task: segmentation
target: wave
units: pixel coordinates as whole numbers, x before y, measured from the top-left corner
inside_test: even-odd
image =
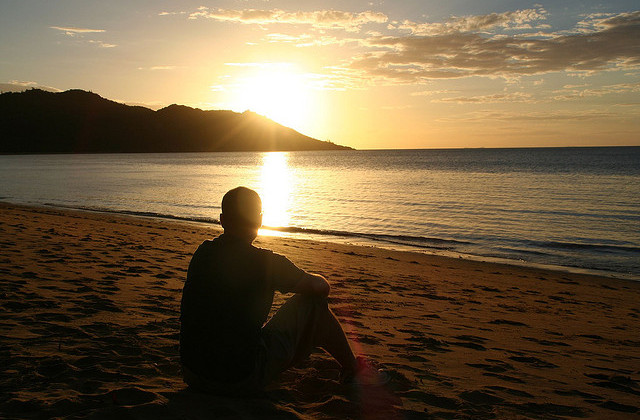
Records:
[[[640,217],[635,209],[616,209],[618,208],[609,209],[605,212],[586,212],[543,209],[504,208],[496,207],[493,207],[478,211],[479,213],[486,212],[512,214],[521,216],[532,215],[555,216],[562,216],[597,219],[612,220],[621,220],[640,221]],[[458,205],[450,205],[448,206],[440,206],[440,209],[447,209],[454,210],[462,207]]]
[[[381,242],[427,249],[446,250],[451,250],[460,245],[469,245],[474,243],[460,240],[424,237],[420,236],[365,233],[326,229],[306,228],[293,226],[281,227],[263,226],[262,229],[286,233],[309,235],[315,235],[345,238],[357,238],[377,242]],[[220,225],[220,221],[214,218],[190,216],[182,216],[146,211],[124,210],[118,210],[98,207],[80,206],[73,206],[49,203],[45,203],[47,206],[108,213],[176,220]]]
[[[531,244],[544,248],[560,249],[565,250],[583,250],[597,252],[625,252],[635,253],[640,252],[640,247],[621,244],[591,244],[554,241],[530,241]]]
[[[107,208],[83,206],[75,206],[50,203],[44,203],[44,205],[54,207],[87,211],[107,213],[127,215],[148,217],[173,220],[177,220],[213,224],[220,224],[219,220],[214,218],[190,216],[180,216],[147,211],[121,210],[116,210]]]
[[[476,242],[467,241],[458,239],[451,239],[406,235],[400,235],[354,232],[350,231],[289,226],[283,227],[263,226],[262,229],[286,233],[309,235],[316,235],[345,238],[357,238],[377,242],[381,242],[427,249],[446,250],[455,250],[458,246],[481,245]],[[594,244],[554,241],[522,241],[525,245],[532,246],[537,249],[502,248],[502,250],[519,253],[544,254],[548,253],[538,249],[572,250],[582,250],[596,252],[640,252],[640,247],[623,244]],[[182,216],[148,211],[120,210],[99,207],[73,206],[49,203],[44,205],[66,208],[109,213],[177,220],[220,225],[220,221],[214,218],[191,216]],[[496,250],[502,247],[490,247]]]
[[[463,245],[472,244],[472,242],[458,240],[405,235],[376,234],[370,233],[362,233],[338,230],[320,229],[296,227],[275,227],[263,226],[264,229],[288,233],[330,236],[349,238],[360,238],[375,241],[379,241],[401,245],[405,245],[423,248],[448,250],[452,249],[457,245]]]

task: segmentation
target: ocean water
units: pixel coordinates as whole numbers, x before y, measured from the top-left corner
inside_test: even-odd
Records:
[[[263,198],[264,224],[272,228],[262,233],[310,237],[326,240],[474,258],[506,260],[517,264],[541,264],[640,280],[640,147],[594,148],[477,149],[231,153],[0,156],[0,201],[47,205],[185,219],[205,223],[217,223],[221,197],[228,190],[241,184],[257,190]]]

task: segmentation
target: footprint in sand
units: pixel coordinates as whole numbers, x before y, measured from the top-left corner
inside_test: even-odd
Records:
[[[373,331],[377,334],[382,335],[388,337],[395,337],[395,334],[392,333],[387,331],[381,330],[377,330],[379,331]]]
[[[494,395],[491,393],[478,390],[474,390],[472,391],[466,391],[462,392],[459,396],[462,400],[472,403],[476,406],[491,405],[502,403],[504,399]]]
[[[423,332],[412,330],[402,329],[398,329],[399,332],[404,332],[413,335],[405,340],[407,341],[417,343],[429,350],[440,353],[451,352],[452,350],[448,349],[449,343],[430,337],[426,337]]]
[[[550,403],[533,403],[518,404],[514,404],[513,408],[525,415],[537,418],[548,418],[549,413],[552,413],[557,416],[570,417],[578,417],[580,418],[587,417],[588,413],[583,409],[578,407],[562,405]]]
[[[531,356],[512,356],[508,359],[523,363],[524,363],[537,368],[557,368],[558,366],[552,363],[544,361],[535,357]]]
[[[146,391],[136,387],[129,387],[127,388],[122,388],[114,390],[108,393],[110,398],[114,404],[124,406],[141,405],[155,400],[159,397],[152,392]]]
[[[437,395],[427,392],[416,390],[411,390],[403,393],[398,393],[401,397],[420,402],[424,403],[430,406],[441,408],[449,410],[458,410],[461,405],[460,401],[455,399]]]
[[[598,382],[591,382],[589,385],[612,389],[627,393],[634,395],[640,396],[640,388],[638,382],[628,376],[618,375],[594,374],[588,374],[586,373],[583,375],[589,378],[598,380]]]
[[[514,367],[510,364],[501,360],[487,358],[484,360],[490,364],[467,364],[470,366],[481,368],[489,372],[500,373],[508,371],[514,370]]]
[[[463,341],[458,342],[452,341],[447,341],[447,343],[453,346],[463,347],[475,350],[482,351],[486,351],[485,347],[479,344],[471,342]]]
[[[607,401],[599,405],[599,406],[607,409],[619,412],[630,413],[637,413],[640,409],[635,406],[623,404],[612,401]]]
[[[544,346],[553,346],[570,347],[570,345],[563,342],[537,339],[533,337],[521,337],[525,340],[537,343]]]
[[[530,327],[526,324],[518,321],[514,321],[503,319],[497,319],[489,322],[489,324],[500,325],[504,325],[521,326]]]
[[[520,379],[513,376],[497,373],[489,372],[485,372],[481,375],[496,378],[507,382],[514,383],[523,384],[527,383],[525,381]]]
[[[506,393],[520,397],[532,398],[536,398],[533,395],[525,391],[520,390],[496,385],[492,386],[488,386],[487,388],[498,391]]]

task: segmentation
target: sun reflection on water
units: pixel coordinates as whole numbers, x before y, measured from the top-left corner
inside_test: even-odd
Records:
[[[281,227],[288,226],[290,219],[290,214],[292,190],[292,182],[293,174],[288,164],[289,153],[285,152],[268,152],[263,155],[263,162],[260,179],[260,189],[259,193],[262,199],[263,213],[263,226],[268,227]],[[264,231],[264,228],[259,234],[273,235],[275,231]]]

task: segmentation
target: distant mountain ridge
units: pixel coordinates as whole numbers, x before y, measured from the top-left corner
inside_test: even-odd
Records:
[[[21,92],[8,92],[0,94],[0,153],[99,153],[257,151],[338,150],[351,148],[311,138],[252,112],[237,113],[232,111],[207,111],[180,105],[172,105],[156,111],[139,106],[129,106],[106,99],[94,93],[81,90],[71,90],[56,93],[37,89]]]

